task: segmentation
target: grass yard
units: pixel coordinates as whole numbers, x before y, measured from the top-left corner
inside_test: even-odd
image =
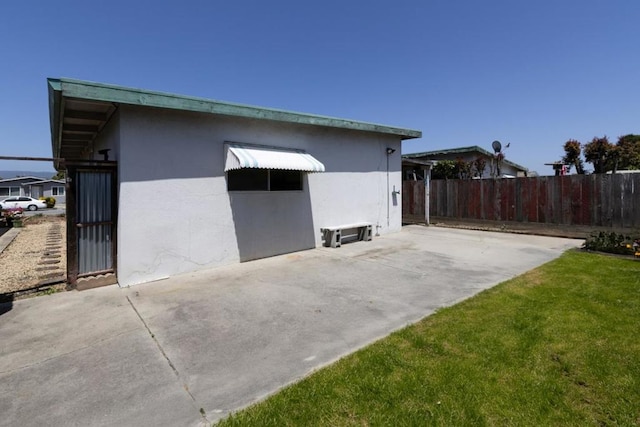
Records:
[[[640,426],[640,261],[570,250],[558,259],[526,274],[499,285],[453,307],[444,309],[416,324],[395,333],[286,388],[265,401],[221,421],[222,426],[255,425],[267,426],[306,425],[346,426],[379,425],[472,425]]]

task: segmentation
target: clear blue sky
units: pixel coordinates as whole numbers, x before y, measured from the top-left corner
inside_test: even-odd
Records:
[[[403,153],[472,145],[478,145],[490,150],[492,140],[512,143],[506,158],[544,174],[553,173],[544,163],[560,159],[563,143],[572,137],[586,143],[595,136],[607,135],[613,143],[620,135],[640,132],[640,0],[447,1],[443,0],[347,1],[165,1],[24,1],[4,2],[0,14],[0,155],[23,156],[51,156],[46,77],[66,77],[412,128],[421,130],[424,138],[403,143]],[[53,170],[49,164],[0,161],[0,169]]]

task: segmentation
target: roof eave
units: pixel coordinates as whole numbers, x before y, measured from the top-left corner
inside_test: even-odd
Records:
[[[61,127],[59,115],[62,97],[75,98],[142,106],[181,110],[258,119],[355,130],[394,135],[398,136],[403,140],[422,137],[421,131],[377,124],[309,114],[219,101],[124,87],[99,83],[66,79],[49,79],[49,97],[50,107],[57,106],[56,112],[51,112],[52,134],[54,138]],[[60,147],[56,145],[56,139],[54,139],[54,156],[59,152]],[[59,137],[57,142],[59,146]]]
[[[52,154],[54,158],[60,158],[60,146],[61,140],[60,136],[62,115],[61,116],[62,106],[62,86],[60,80],[51,78],[47,79],[48,85],[48,98],[49,104],[50,126],[52,142]],[[54,166],[57,170],[59,168],[58,162],[54,162]]]
[[[17,177],[3,179],[0,179],[0,182],[5,182],[21,180],[30,179],[36,181],[42,181],[46,179],[42,178],[41,178],[33,176],[21,176]]]
[[[494,154],[486,150],[479,146],[469,146],[467,147],[462,147],[450,149],[435,150],[431,151],[424,152],[403,154],[402,157],[408,159],[418,158],[426,156],[431,156],[462,153],[477,152],[489,156],[494,156]],[[522,171],[529,172],[529,169],[522,166],[507,159],[503,159],[503,162],[513,167]]]

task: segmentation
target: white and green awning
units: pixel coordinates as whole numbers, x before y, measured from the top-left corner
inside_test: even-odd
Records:
[[[238,169],[247,168],[271,169],[292,170],[310,172],[324,172],[325,168],[323,164],[311,155],[302,150],[242,144],[226,143],[226,153],[225,172]]]

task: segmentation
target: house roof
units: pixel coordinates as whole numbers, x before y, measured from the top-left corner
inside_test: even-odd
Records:
[[[403,139],[418,138],[422,136],[421,131],[345,119],[226,102],[214,100],[132,88],[78,80],[48,78],[50,120],[53,156],[67,159],[80,158],[84,149],[97,135],[107,122],[119,104],[123,104],[198,112],[248,118],[354,130],[395,135]]]
[[[59,184],[64,185],[65,185],[65,181],[63,180],[46,179],[42,179],[37,182],[45,183],[43,182],[50,182]]]
[[[21,177],[16,177],[4,179],[0,179],[0,183],[16,181],[26,180],[30,180],[33,182],[46,180],[43,178],[32,176],[19,176]]]
[[[471,154],[475,153],[484,155],[493,158],[495,154],[476,145],[477,146],[471,146],[447,149],[443,149],[416,153],[403,154],[402,157],[408,159],[412,159],[427,158],[435,160],[440,156],[455,154]],[[509,165],[516,169],[523,171],[527,171],[529,169],[505,158],[502,162]]]
[[[66,183],[62,180],[58,180],[48,179],[32,176],[20,176],[22,177],[17,177],[4,179],[0,179],[0,184],[5,183],[17,181],[29,180],[30,182],[28,183],[34,183],[51,182],[58,183],[63,185]]]

